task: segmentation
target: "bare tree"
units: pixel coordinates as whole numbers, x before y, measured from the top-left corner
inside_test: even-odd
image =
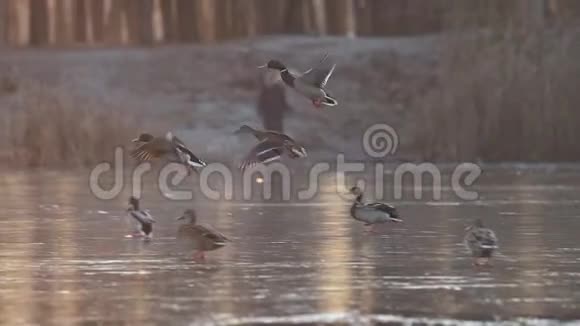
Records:
[[[315,29],[318,34],[323,35],[327,34],[326,23],[327,25],[326,18],[326,6],[324,0],[312,0],[312,13],[313,11]]]
[[[43,45],[47,43],[48,37],[48,26],[47,9],[47,5],[46,1],[31,1],[29,5],[29,11],[30,17],[29,21],[30,25],[30,43],[33,45]]]
[[[195,2],[197,6],[196,11],[197,15],[196,19],[198,35],[198,39],[203,42],[214,41],[216,38],[216,33],[215,26],[216,24],[215,1],[211,0],[199,0]]]

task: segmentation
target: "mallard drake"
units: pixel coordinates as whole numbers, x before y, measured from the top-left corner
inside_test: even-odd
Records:
[[[291,137],[282,133],[268,130],[257,130],[247,125],[243,125],[234,133],[239,134],[251,134],[260,142],[253,148],[252,148],[239,167],[243,169],[262,163],[266,163],[271,162],[280,158],[285,151],[290,157],[294,159],[308,156],[307,155],[306,150],[295,142]]]
[[[136,232],[126,237],[143,237],[148,241],[152,236],[153,224],[156,222],[150,214],[146,211],[140,210],[139,204],[139,200],[135,197],[131,196],[129,200],[129,206],[127,210],[128,212],[128,217],[137,222],[136,225]]]
[[[484,227],[483,223],[480,219],[476,219],[472,225],[467,227],[464,242],[466,247],[471,253],[474,260],[473,263],[475,266],[479,266],[488,264],[494,251],[498,248],[498,240],[493,230]]]
[[[178,230],[177,241],[182,245],[196,250],[193,256],[193,260],[205,260],[205,252],[218,249],[226,245],[230,240],[221,233],[208,226],[196,224],[197,218],[195,211],[191,209],[187,209],[177,220],[183,220],[188,224],[181,225]]]
[[[329,55],[325,55],[317,66],[313,67],[302,73],[291,72],[283,63],[277,60],[271,60],[266,64],[258,68],[266,67],[270,69],[279,70],[281,78],[286,85],[294,89],[299,93],[312,101],[313,105],[317,108],[321,108],[322,105],[329,106],[336,106],[338,102],[325,88],[328,81],[334,71],[336,64],[328,65],[323,65]]]
[[[148,134],[141,134],[137,139],[133,140],[141,144],[131,152],[131,156],[138,160],[145,161],[166,156],[170,157],[187,167],[189,171],[196,171],[195,167],[205,167],[207,164],[191,152],[182,141],[170,132],[167,132],[166,137],[153,137]]]
[[[369,203],[363,203],[362,201],[363,193],[361,189],[357,187],[352,187],[349,192],[356,196],[356,197],[350,211],[351,215],[354,219],[365,223],[365,226],[371,226],[365,231],[374,233],[373,228],[376,224],[382,224],[390,221],[393,222],[402,222],[402,219],[395,208],[388,204],[379,202]]]

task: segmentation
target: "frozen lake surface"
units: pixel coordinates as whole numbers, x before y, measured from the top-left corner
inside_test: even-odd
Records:
[[[484,175],[475,188],[480,194],[480,200],[469,202],[459,200],[446,188],[443,192],[444,202],[408,197],[395,202],[406,222],[382,227],[379,235],[365,235],[362,225],[349,217],[349,201],[338,195],[331,179],[323,179],[321,193],[310,202],[212,201],[197,196],[193,202],[174,202],[146,189],[142,204],[156,217],[153,241],[123,238],[127,231],[124,219],[128,193],[110,201],[101,201],[89,194],[86,174],[5,172],[0,182],[1,205],[0,226],[0,324],[17,325],[85,323],[195,325],[323,324],[372,325],[381,323],[425,325],[434,324],[479,324],[480,320],[500,325],[547,325],[580,320],[580,171],[514,171],[507,169]],[[178,225],[174,218],[191,205],[195,208],[201,221],[212,225],[234,240],[226,248],[209,253],[205,264],[190,260],[191,252],[176,251],[175,236]],[[474,268],[462,244],[465,226],[478,217],[495,230],[500,240],[500,250],[491,268]]]

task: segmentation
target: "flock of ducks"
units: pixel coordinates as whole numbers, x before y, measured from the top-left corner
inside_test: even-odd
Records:
[[[260,67],[278,71],[282,82],[312,102],[315,108],[338,105],[337,101],[326,89],[326,85],[335,69],[336,64],[326,64],[329,55],[325,55],[318,65],[301,73],[291,70],[278,60],[272,60]],[[248,134],[254,136],[258,142],[249,152],[240,164],[242,170],[260,164],[265,164],[280,159],[284,154],[292,159],[307,157],[306,149],[288,135],[270,130],[259,130],[243,124],[234,134]],[[143,133],[133,140],[135,146],[130,155],[138,161],[146,161],[162,158],[185,165],[189,174],[208,165],[197,156],[179,139],[170,132],[163,137],[156,137],[147,133]],[[177,243],[194,250],[193,260],[204,260],[206,251],[217,250],[231,240],[210,226],[197,224],[197,217],[194,210],[188,208],[177,220],[186,222],[178,228]],[[365,231],[369,233],[375,233],[375,226],[390,222],[404,222],[394,206],[380,202],[363,203],[363,191],[357,187],[351,187],[350,192],[355,198],[349,213],[353,219],[362,222],[367,227]],[[477,266],[488,264],[498,242],[494,232],[490,229],[484,227],[479,219],[466,229],[464,243],[473,256],[473,264]],[[140,209],[139,200],[131,196],[129,200],[128,216],[136,222],[136,232],[129,236],[140,237],[149,240],[152,235],[154,219],[148,212]]]

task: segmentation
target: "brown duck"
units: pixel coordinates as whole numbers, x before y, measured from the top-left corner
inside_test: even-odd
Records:
[[[195,211],[191,209],[187,209],[177,220],[182,220],[186,221],[186,224],[180,226],[178,230],[177,240],[180,245],[184,247],[190,248],[195,250],[193,257],[194,260],[205,260],[205,251],[212,251],[221,248],[227,244],[230,240],[221,233],[208,226],[196,224],[197,217]]]

